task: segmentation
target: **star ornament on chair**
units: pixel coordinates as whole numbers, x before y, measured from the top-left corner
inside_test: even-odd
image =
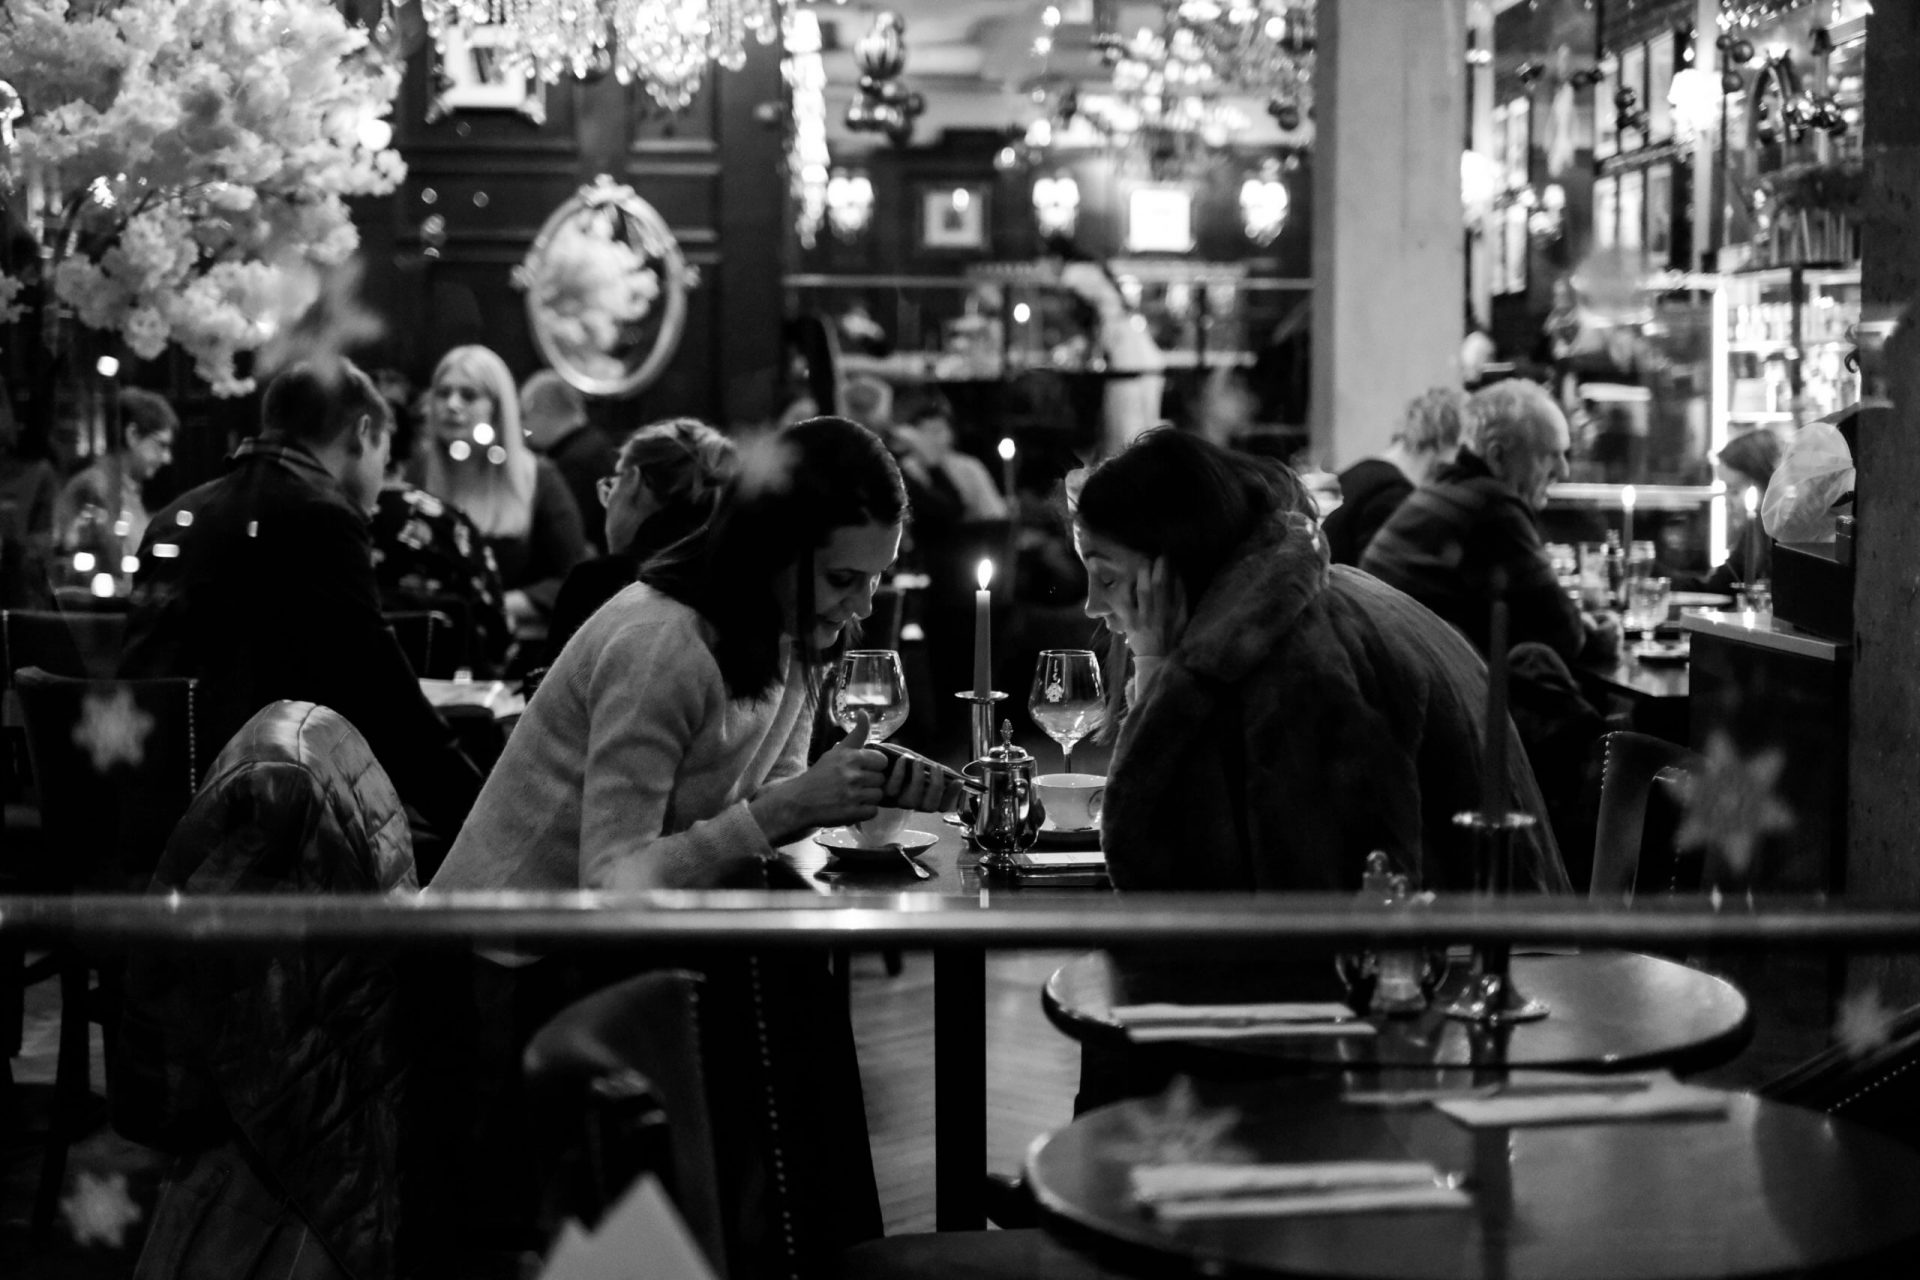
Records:
[[[1769,749],[1749,758],[1741,756],[1725,733],[1715,733],[1708,743],[1703,768],[1686,779],[1681,789],[1684,816],[1675,837],[1678,848],[1717,848],[1730,872],[1743,877],[1751,870],[1755,848],[1767,834],[1791,829],[1794,815],[1779,799],[1775,787],[1786,758],[1780,749]]]
[[[117,1172],[101,1177],[85,1171],[76,1174],[73,1193],[61,1200],[61,1208],[76,1243],[83,1246],[99,1245],[109,1248],[122,1248],[128,1228],[141,1219],[143,1210],[129,1195],[127,1175]]]
[[[1835,1039],[1851,1056],[1860,1057],[1889,1041],[1895,1012],[1883,1003],[1877,985],[1870,984],[1852,992],[1840,1000],[1834,1030]]]
[[[83,700],[81,721],[73,731],[73,742],[87,752],[96,771],[106,773],[118,762],[138,767],[144,760],[147,740],[156,724],[155,717],[136,706],[131,689],[121,688],[108,695],[88,694]]]

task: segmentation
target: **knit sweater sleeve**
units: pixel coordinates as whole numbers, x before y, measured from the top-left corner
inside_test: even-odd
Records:
[[[580,884],[589,889],[702,888],[732,882],[775,853],[741,796],[711,816],[668,835],[670,799],[699,737],[712,732],[711,719],[724,713],[726,698],[718,671],[704,645],[689,645],[684,630],[670,626],[639,626],[605,649],[587,675],[588,730],[581,815]]]

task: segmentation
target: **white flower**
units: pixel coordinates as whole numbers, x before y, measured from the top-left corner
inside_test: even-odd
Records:
[[[396,151],[367,149],[346,122],[386,115],[400,86],[400,72],[327,0],[131,0],[71,7],[66,0],[10,0],[5,6],[7,76],[36,113],[17,130],[17,162],[70,177],[73,191],[95,193],[52,231],[64,253],[49,283],[88,327],[120,331],[142,356],[177,341],[220,394],[239,394],[251,385],[233,376],[236,355],[258,348],[273,332],[267,301],[275,291],[259,274],[336,267],[350,259],[359,241],[342,198],[389,193],[405,176]],[[15,289],[0,297],[0,310],[12,312]]]

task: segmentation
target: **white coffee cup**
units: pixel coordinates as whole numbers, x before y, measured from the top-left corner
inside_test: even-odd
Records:
[[[1035,785],[1052,827],[1059,830],[1083,830],[1098,825],[1107,781],[1104,776],[1075,773],[1043,774],[1035,779]]]
[[[847,829],[862,847],[875,848],[898,842],[912,810],[895,807],[881,807],[873,817],[863,822],[849,825]]]

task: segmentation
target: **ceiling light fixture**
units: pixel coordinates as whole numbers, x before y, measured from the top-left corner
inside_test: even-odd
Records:
[[[749,38],[766,44],[780,35],[781,0],[422,0],[422,9],[436,44],[443,47],[446,33],[463,25],[492,27],[499,31],[503,73],[555,84],[566,77],[589,78],[610,70],[622,84],[640,83],[655,100],[670,111],[685,110],[700,87],[709,62],[736,71],[746,64]]]

